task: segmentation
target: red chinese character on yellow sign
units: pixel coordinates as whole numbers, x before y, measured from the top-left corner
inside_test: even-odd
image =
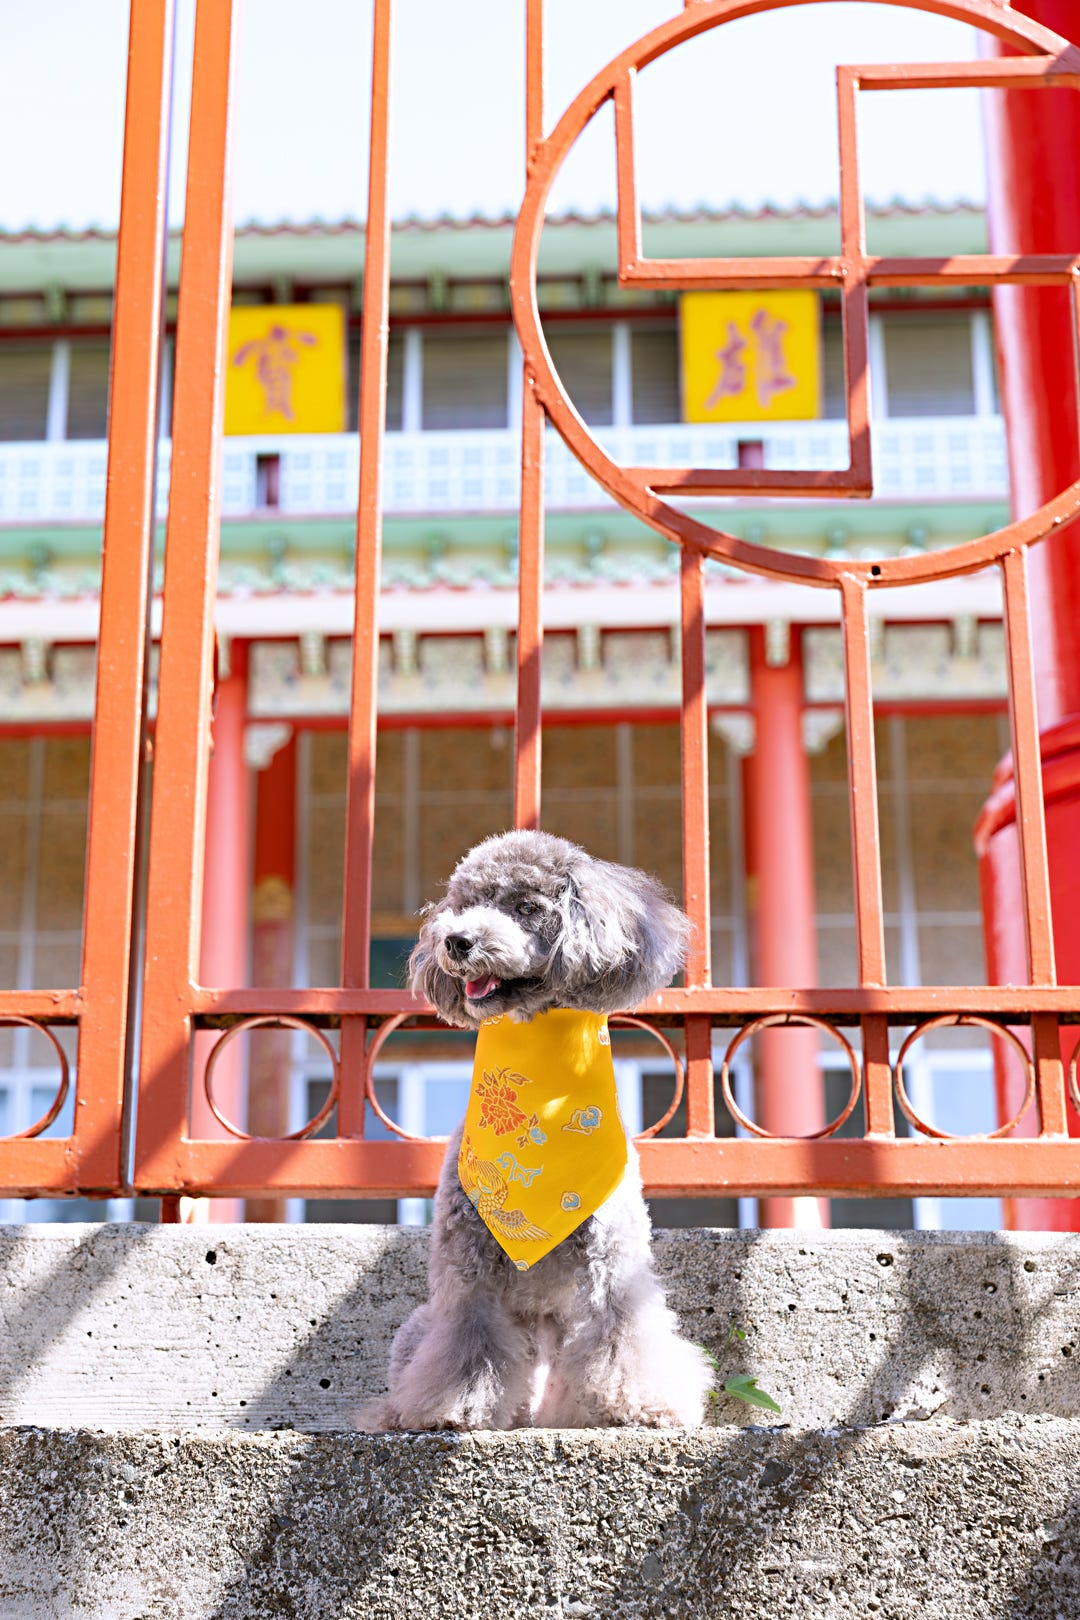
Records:
[[[225,430],[226,434],[262,434],[342,432],[345,425],[345,330],[343,309],[333,304],[239,306],[230,311],[226,393]]]
[[[684,419],[688,421],[754,421],[768,418],[794,420],[816,418],[820,413],[820,351],[818,298],[813,291],[758,292],[691,292],[681,298],[681,339]]]
[[[719,364],[717,379],[714,388],[705,403],[705,410],[712,410],[724,397],[740,397],[746,389],[746,365],[743,356],[747,345],[734,321],[728,321],[726,346],[716,351],[715,358]]]

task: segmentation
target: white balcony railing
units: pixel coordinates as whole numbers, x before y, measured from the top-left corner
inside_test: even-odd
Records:
[[[386,435],[384,499],[388,515],[515,512],[519,501],[519,445],[514,431],[465,431],[390,433]],[[883,420],[874,426],[875,494],[886,499],[1004,498],[1008,491],[1004,422],[997,416]],[[355,434],[225,439],[221,507],[226,518],[250,517],[265,509],[265,458],[277,458],[277,512],[294,516],[346,515],[356,507],[359,447]],[[616,461],[638,465],[736,466],[740,440],[762,440],[766,467],[818,470],[842,466],[847,462],[846,428],[842,422],[705,426],[680,424],[600,430],[599,437]],[[0,523],[17,526],[102,520],[108,448],[100,441],[0,444]],[[554,434],[550,434],[546,468],[547,505],[554,511],[609,505],[609,498],[595,485]],[[163,442],[158,483],[158,516],[165,517],[171,446]]]

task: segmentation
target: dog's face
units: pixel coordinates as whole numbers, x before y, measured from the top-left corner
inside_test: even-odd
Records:
[[[410,982],[451,1023],[470,1028],[500,1013],[524,1020],[555,1006],[609,1012],[631,1008],[669,982],[683,962],[688,921],[653,878],[643,872],[595,860],[569,841],[538,832],[518,831],[489,837],[462,859],[449,882],[446,897],[428,911],[410,962]]]

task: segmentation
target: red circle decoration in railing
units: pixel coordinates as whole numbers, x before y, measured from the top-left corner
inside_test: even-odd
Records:
[[[659,1119],[636,1134],[634,1141],[643,1141],[656,1136],[675,1115],[683,1098],[685,1087],[685,1070],[683,1062],[669,1038],[659,1029],[644,1019],[628,1013],[620,1013],[609,1016],[610,1027],[629,1027],[641,1029],[658,1041],[671,1059],[675,1072],[675,1086],[672,1099],[667,1109]]]
[[[858,1101],[862,1086],[861,1066],[853,1047],[840,1030],[825,1020],[809,1014],[791,1014],[783,1013],[760,1017],[742,1027],[729,1044],[722,1063],[720,1074],[721,1090],[727,1107],[733,1119],[752,1135],[773,1140],[782,1139],[750,1119],[736,1102],[731,1083],[730,1066],[735,1054],[744,1043],[760,1032],[772,1028],[815,1028],[829,1034],[841,1046],[848,1060],[852,1077],[849,1097],[842,1111],[818,1131],[794,1140],[814,1141],[831,1137],[850,1117]]]
[[[1074,255],[959,255],[943,258],[886,259],[867,253],[859,177],[855,108],[860,91],[976,87],[1036,91],[1049,86],[1080,88],[1080,48],[997,0],[886,0],[890,3],[968,23],[1002,41],[1019,55],[978,61],[838,67],[841,253],[835,257],[659,260],[643,256],[634,157],[634,97],[637,72],[698,35],[745,17],[815,0],[698,0],[620,53],[579,92],[548,137],[536,145],[515,233],[511,269],[512,304],[528,377],[552,423],[573,455],[613,498],[663,536],[690,550],[748,571],[834,588],[845,578],[877,587],[911,584],[973,571],[1044,538],[1080,512],[1080,479],[1028,516],[988,535],[940,551],[873,560],[819,557],[772,549],[710,526],[667,499],[749,493],[806,497],[867,496],[873,494],[868,369],[868,290],[871,286],[1064,285],[1080,311],[1080,247]],[[850,466],[829,471],[621,466],[602,448],[575,408],[556,370],[543,333],[537,298],[537,265],[547,202],[555,178],[572,148],[598,111],[609,102],[614,104],[617,177],[618,275],[623,287],[766,290],[790,286],[832,288],[840,293],[843,316]]]
[[[2,1138],[6,1140],[23,1140],[37,1137],[52,1124],[62,1110],[70,1088],[70,1069],[67,1056],[53,1031],[45,1025],[29,1018],[13,1014],[8,1014],[0,1017],[0,1028],[17,1026],[31,1029],[40,1033],[50,1042],[56,1054],[60,1069],[60,1084],[56,1095],[45,1114],[27,1129]]]
[[[217,1103],[213,1094],[213,1074],[220,1057],[232,1040],[242,1033],[259,1028],[286,1028],[300,1031],[316,1039],[329,1057],[332,1069],[332,1081],[328,1095],[318,1112],[298,1130],[274,1140],[295,1141],[307,1139],[329,1118],[338,1100],[340,1089],[340,1068],[337,1053],[325,1032],[304,1020],[287,1014],[251,1016],[238,1022],[225,1032],[215,1044],[207,1059],[204,1077],[204,1089],[211,1110],[218,1122],[232,1135],[244,1140],[253,1140],[249,1132],[242,1129],[227,1117]]]
[[[1080,1088],[1078,1084],[1077,1068],[1080,1057],[1080,1040],[1078,1040],[1073,1049],[1067,1068],[1067,1083],[1069,1096],[1076,1111],[1080,1115]]]
[[[406,1022],[413,1017],[413,1013],[403,1013],[389,1018],[379,1026],[366,1048],[365,1057],[364,1089],[366,1099],[378,1119],[391,1133],[403,1140],[412,1142],[441,1141],[445,1138],[423,1136],[407,1132],[386,1114],[376,1096],[374,1081],[374,1063],[390,1035],[394,1033]]]
[[[1035,1070],[1031,1058],[1019,1037],[1009,1028],[977,1015],[945,1014],[920,1024],[908,1034],[900,1048],[894,1064],[894,1082],[897,1100],[904,1115],[912,1126],[923,1135],[942,1140],[991,1140],[1008,1136],[1025,1116],[1035,1097],[1036,1081]],[[922,1119],[912,1104],[906,1088],[903,1071],[904,1060],[913,1044],[933,1030],[957,1026],[986,1028],[994,1037],[1004,1038],[1012,1047],[1020,1059],[1026,1076],[1025,1096],[1019,1108],[1009,1120],[994,1131],[970,1136],[959,1136],[945,1131]]]

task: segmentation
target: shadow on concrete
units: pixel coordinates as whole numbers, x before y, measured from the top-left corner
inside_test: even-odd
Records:
[[[796,1571],[800,1598],[824,1612],[855,1585],[882,1614],[919,1612],[928,1620],[955,1620],[960,1613],[996,1613],[1009,1620],[1062,1620],[1080,1613],[1080,1458],[1067,1507],[1060,1517],[1042,1524],[1016,1495],[1023,1494],[1024,1471],[1004,1453],[995,1459],[1005,1498],[995,1503],[992,1479],[978,1485],[960,1464],[960,1499],[940,1502],[913,1545],[889,1531],[913,1518],[903,1505],[915,1494],[926,1459],[917,1446],[906,1462],[914,1487],[889,1475],[889,1491],[867,1489],[860,1502],[844,1501],[845,1524],[838,1520],[834,1488],[860,1454],[887,1439],[965,1434],[964,1425],[1016,1412],[1017,1433],[1028,1414],[1074,1417],[1080,1409],[1076,1364],[1080,1327],[1076,1312],[1062,1322],[1058,1360],[1042,1370],[1034,1362],[1033,1323],[1080,1293],[1080,1276],[1032,1305],[1040,1262],[998,1233],[936,1235],[944,1242],[968,1241],[989,1251],[979,1293],[967,1301],[950,1294],[903,1252],[927,1243],[928,1233],[877,1233],[882,1268],[899,1267],[905,1305],[897,1328],[868,1347],[867,1372],[831,1428],[792,1432],[782,1423],[731,1430],[673,1509],[658,1519],[646,1545],[633,1548],[607,1594],[570,1594],[582,1613],[600,1620],[626,1615],[711,1620],[717,1614],[779,1613],[792,1600],[791,1581]],[[752,1241],[744,1265],[728,1271],[731,1319],[745,1320],[742,1286],[756,1246]],[[954,1534],[966,1502],[968,1520],[984,1524],[996,1556]],[[1001,1536],[1014,1538],[1012,1573],[991,1590]],[[751,1568],[759,1578],[758,1607],[728,1609],[734,1593],[747,1602],[746,1577]],[[952,1558],[957,1589],[946,1597],[939,1569]],[[926,1407],[896,1397],[901,1384],[927,1398]],[[956,1421],[946,1426],[931,1421],[935,1411]],[[1016,1381],[1000,1375],[1011,1364]]]
[[[605,1514],[591,1501],[575,1531],[574,1439],[551,1433],[553,1465],[564,1463],[557,1515],[538,1528],[525,1482],[499,1481],[482,1514],[460,1525],[461,1569],[446,1574],[468,1585],[468,1560],[490,1558],[493,1544],[521,1537],[533,1553],[552,1542],[540,1566],[567,1573],[527,1596],[536,1609],[564,1603],[580,1615],[680,1615],[708,1620],[717,1613],[718,1573],[733,1591],[749,1570],[764,1581],[763,1601],[794,1557],[803,1587],[824,1606],[853,1575],[840,1548],[858,1543],[868,1592],[880,1588],[884,1608],[898,1592],[921,1601],[926,1619],[954,1620],[956,1610],[943,1609],[917,1549],[891,1548],[888,1525],[908,1520],[892,1497],[896,1482],[846,1506],[850,1521],[845,1533],[833,1522],[833,1486],[883,1431],[891,1442],[899,1422],[917,1426],[936,1412],[968,1418],[997,1417],[1003,1409],[1073,1412],[1079,1408],[1069,1354],[1045,1374],[1030,1374],[1032,1323],[1061,1302],[1049,1295],[1033,1308],[1032,1260],[995,1233],[969,1239],[988,1252],[977,1295],[965,1300],[947,1292],[909,1251],[926,1246],[927,1234],[884,1232],[877,1237],[876,1264],[895,1278],[905,1302],[897,1324],[867,1343],[865,1370],[830,1430],[794,1433],[785,1426],[748,1426],[710,1434],[692,1487],[656,1516],[646,1543],[629,1548],[611,1592],[578,1591],[568,1571],[589,1569],[588,1539],[604,1521],[615,1535],[627,1505],[613,1498]],[[334,1538],[350,1568],[315,1571],[304,1538],[304,1504],[323,1496],[332,1515],[336,1462],[318,1445],[307,1447],[292,1484],[277,1494],[244,1561],[207,1620],[231,1620],[257,1613],[299,1573],[330,1583],[342,1603],[371,1589],[427,1514],[452,1512],[454,1468],[476,1467],[475,1442],[444,1435],[356,1439],[356,1463],[370,1511],[361,1527],[343,1520]],[[720,1378],[753,1367],[753,1336],[742,1344],[729,1340],[729,1327],[746,1322],[755,1246],[745,1247],[746,1234],[717,1233],[715,1277],[690,1311],[677,1264],[664,1266],[669,1293],[688,1333],[720,1356]],[[254,1401],[243,1427],[278,1426],[289,1399],[287,1370]],[[358,1302],[351,1296],[305,1343],[302,1356],[332,1355]],[[1017,1367],[1023,1387],[1008,1392],[982,1373],[990,1357]],[[524,1612],[525,1591],[513,1581],[509,1612]],[[673,1437],[654,1437],[660,1474]],[[678,1260],[679,1236],[670,1235],[660,1245],[667,1258]],[[1040,1573],[1041,1590],[1075,1590],[1064,1576],[1055,1586]],[[1036,1614],[1024,1597],[1011,1620]],[[791,1257],[813,1265],[811,1244]],[[964,1572],[966,1582],[980,1580],[977,1563]],[[801,1292],[799,1276],[789,1272],[793,1294]],[[684,1461],[696,1449],[689,1436]]]
[[[98,1289],[129,1260],[132,1239],[145,1241],[155,1228],[114,1227],[95,1223],[77,1241],[74,1258],[66,1241],[59,1261],[45,1278],[29,1289],[20,1289],[14,1279],[22,1252],[53,1241],[50,1237],[30,1236],[25,1228],[6,1228],[0,1231],[0,1275],[13,1279],[0,1293],[0,1330],[6,1350],[0,1356],[0,1424],[10,1422],[12,1395],[86,1304],[86,1293],[71,1285],[71,1270],[92,1271]],[[92,1361],[96,1347],[91,1343],[86,1346],[87,1362]],[[70,1238],[70,1226],[61,1229],[64,1238]]]

